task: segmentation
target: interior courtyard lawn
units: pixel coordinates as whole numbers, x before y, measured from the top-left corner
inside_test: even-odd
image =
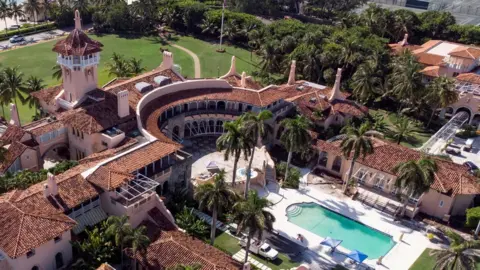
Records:
[[[433,249],[427,248],[414,263],[410,268],[409,270],[422,270],[433,269],[434,266],[436,261],[435,257],[431,256],[429,252]],[[476,270],[480,270],[480,263],[477,262],[476,266]]]
[[[230,235],[226,233],[218,233],[214,243],[214,245],[218,248],[232,255],[238,252],[241,248],[239,244],[237,239]],[[275,270],[286,269],[290,269],[296,267],[300,265],[300,263],[291,261],[287,255],[280,253],[278,254],[278,258],[274,261],[269,261],[265,260],[258,256],[254,255],[250,253],[249,256],[251,256],[258,261],[263,264]]]
[[[103,85],[115,77],[109,74],[106,64],[114,52],[118,53],[127,58],[135,57],[142,60],[143,65],[147,71],[158,67],[162,61],[162,55],[159,48],[165,48],[174,53],[174,62],[180,66],[182,75],[189,78],[194,78],[194,71],[193,60],[186,52],[163,43],[158,38],[146,37],[124,37],[117,35],[89,35],[94,39],[99,41],[104,44],[99,67],[99,86]],[[23,72],[25,81],[31,75],[36,76],[43,79],[46,85],[51,86],[61,83],[52,77],[52,68],[56,62],[56,53],[52,51],[53,45],[58,40],[54,40],[3,52],[0,52],[0,68],[11,67],[17,67]],[[172,42],[191,50],[199,56],[202,69],[201,73],[203,77],[217,77],[218,74],[223,75],[229,70],[231,55],[237,55],[237,65],[239,72],[244,70],[250,73],[257,67],[249,63],[250,56],[250,52],[244,49],[233,47],[226,47],[226,53],[219,53],[215,52],[215,46],[207,42],[193,38],[180,36],[173,39]],[[23,124],[30,122],[34,114],[34,110],[22,105],[18,101],[19,107],[20,117]],[[8,120],[10,118],[8,108],[5,108],[5,115]]]

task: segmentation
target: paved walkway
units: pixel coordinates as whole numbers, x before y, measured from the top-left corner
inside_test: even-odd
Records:
[[[172,46],[179,49],[184,51],[192,57],[194,61],[195,77],[196,78],[201,78],[201,68],[200,61],[197,55],[193,52],[188,49],[183,47],[176,44],[171,44],[171,46]]]
[[[271,268],[261,263],[255,259],[250,256],[248,258],[249,263],[255,266],[259,269],[264,270],[272,270]],[[244,261],[245,255],[245,251],[246,250],[242,249],[232,256],[233,258],[234,259],[238,261],[243,263]]]

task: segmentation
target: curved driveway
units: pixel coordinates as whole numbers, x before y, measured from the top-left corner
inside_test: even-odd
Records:
[[[179,49],[184,51],[192,57],[194,61],[195,78],[201,78],[201,68],[200,61],[197,55],[193,52],[188,49],[181,46],[175,44],[171,44],[171,46],[172,46]]]

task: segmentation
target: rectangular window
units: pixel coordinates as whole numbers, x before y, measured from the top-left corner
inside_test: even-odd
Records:
[[[442,208],[444,204],[444,202],[442,199],[439,203],[439,207],[441,207]]]
[[[35,251],[36,250],[32,249],[26,253],[27,258],[29,258],[35,255]]]
[[[62,236],[58,236],[54,238],[54,243],[56,243],[60,242],[62,238],[60,237]]]

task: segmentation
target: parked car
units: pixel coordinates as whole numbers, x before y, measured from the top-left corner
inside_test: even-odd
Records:
[[[20,29],[20,25],[10,25],[12,26],[8,27],[8,30],[16,30]]]
[[[475,171],[479,169],[477,165],[476,165],[472,162],[470,161],[468,161],[464,163],[465,167],[466,165],[470,173],[474,173]]]
[[[253,253],[261,256],[267,259],[268,260],[275,260],[278,256],[278,251],[272,248],[269,244],[264,241],[257,240],[252,238],[249,250]],[[247,236],[243,235],[239,242],[240,246],[245,247],[246,247],[247,241]]]
[[[14,36],[9,39],[10,43],[17,43],[25,41],[25,38],[23,36],[19,35],[16,35]]]
[[[457,155],[457,156],[461,154],[461,150],[459,149],[448,147],[447,146],[446,153],[453,155]]]
[[[474,139],[472,138],[468,139],[467,139],[464,147],[463,148],[464,151],[469,151],[467,152],[471,151],[473,145]]]

